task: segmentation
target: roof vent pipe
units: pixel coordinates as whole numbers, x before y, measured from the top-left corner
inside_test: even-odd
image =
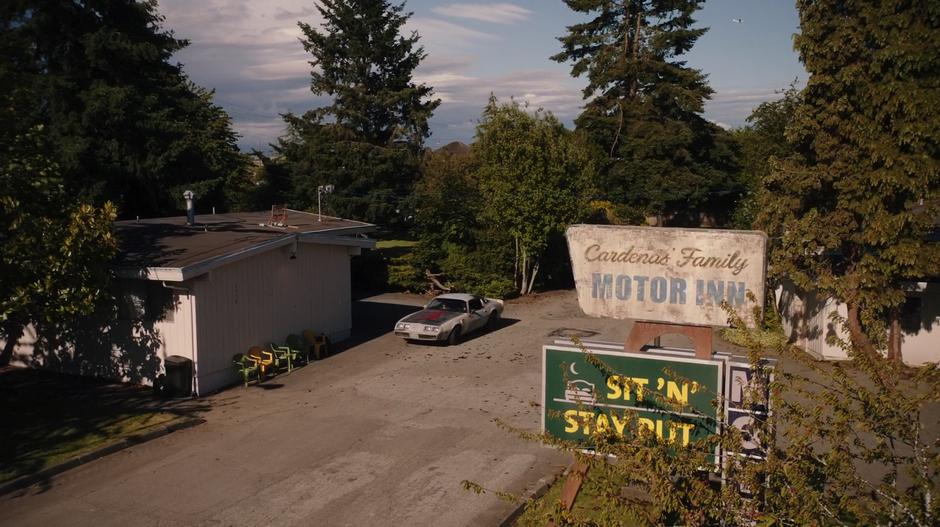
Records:
[[[186,202],[187,221],[187,225],[191,226],[195,224],[195,218],[194,201],[195,195],[192,190],[187,190],[182,194]]]

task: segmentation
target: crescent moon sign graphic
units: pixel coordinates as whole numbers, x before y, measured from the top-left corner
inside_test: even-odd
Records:
[[[570,366],[570,370],[573,375],[578,375],[578,374],[575,369],[575,365],[573,362]]]

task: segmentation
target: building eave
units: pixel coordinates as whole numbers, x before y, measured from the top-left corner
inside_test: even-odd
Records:
[[[176,282],[183,282],[205,274],[219,267],[298,242],[304,243],[366,248],[375,248],[375,240],[368,238],[347,236],[351,234],[361,234],[373,231],[375,226],[363,226],[333,229],[311,233],[297,233],[274,239],[233,252],[211,258],[184,267],[166,267],[120,268],[116,269],[116,275],[121,278]]]

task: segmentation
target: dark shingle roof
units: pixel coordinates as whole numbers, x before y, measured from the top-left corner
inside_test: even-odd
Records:
[[[120,250],[117,263],[118,269],[171,268],[184,268],[268,244],[286,243],[296,236],[302,241],[310,241],[314,238],[354,235],[373,231],[376,226],[366,223],[327,216],[319,220],[317,214],[288,210],[287,227],[270,226],[271,212],[257,212],[197,215],[195,226],[186,226],[186,217],[174,217],[123,221],[115,222],[115,231],[120,243]]]

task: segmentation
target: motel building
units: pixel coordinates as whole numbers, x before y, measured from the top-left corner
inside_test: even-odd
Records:
[[[837,320],[844,320],[847,316],[847,306],[836,299],[821,297],[811,292],[802,291],[790,281],[784,281],[776,290],[776,298],[785,333],[791,342],[819,360],[849,360],[848,352],[839,345],[830,341],[830,336],[842,341],[848,341],[849,336],[840,323],[833,320],[833,314],[837,315]],[[906,298],[900,312],[901,346],[901,360],[909,366],[920,366],[930,363],[940,363],[940,279],[927,279],[923,281],[905,283]]]
[[[327,335],[333,343],[348,338],[352,327],[350,258],[365,248],[374,248],[374,241],[364,236],[376,227],[366,223],[280,208],[276,214],[269,212],[234,213],[121,221],[114,224],[120,244],[114,295],[119,304],[109,318],[63,332],[44,332],[44,328],[28,327],[15,349],[12,364],[114,379],[151,386],[165,371],[167,357],[190,359],[193,394],[204,395],[239,381],[232,365],[233,356],[257,344],[266,348],[269,342],[283,343],[288,335],[308,329]]]

